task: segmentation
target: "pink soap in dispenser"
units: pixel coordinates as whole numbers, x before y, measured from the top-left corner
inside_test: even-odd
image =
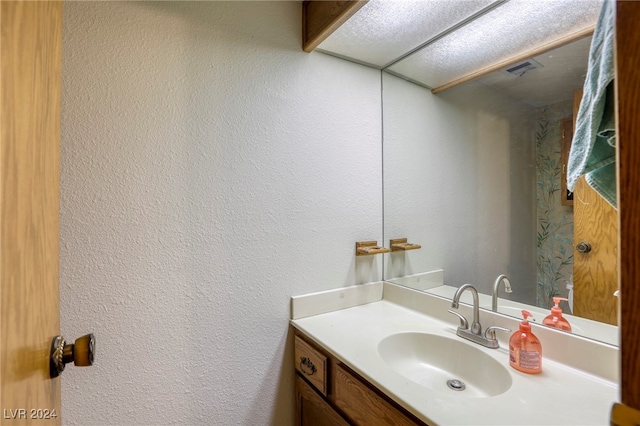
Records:
[[[525,310],[522,310],[523,319],[520,323],[519,328],[511,337],[509,343],[509,348],[510,366],[520,371],[530,374],[539,374],[542,370],[542,347],[540,341],[531,331],[531,326],[527,320],[528,317],[532,317],[531,313]]]
[[[553,297],[554,302],[555,306],[551,308],[551,314],[544,318],[543,323],[545,325],[556,328],[566,331],[571,331],[571,327],[569,323],[566,319],[562,314],[562,310],[559,306],[559,301],[563,300],[567,301],[569,299],[558,297]]]

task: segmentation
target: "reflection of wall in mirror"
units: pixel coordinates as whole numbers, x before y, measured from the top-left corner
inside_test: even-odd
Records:
[[[385,278],[399,277],[442,268],[445,272],[445,284],[456,286],[471,282],[483,293],[490,294],[494,280],[500,273],[506,273],[514,285],[510,298],[532,305],[536,303],[536,247],[535,234],[536,216],[535,149],[532,138],[537,108],[521,103],[514,104],[512,99],[482,84],[475,82],[459,86],[436,96],[426,89],[385,73],[383,77],[384,127],[384,212],[385,238],[407,237],[423,246],[421,250],[387,256]]]
[[[384,75],[385,236],[407,235],[424,246],[420,251],[389,256],[385,271],[386,278],[399,277],[441,268],[445,269],[445,284],[456,286],[469,282],[477,286],[481,292],[490,294],[492,281],[501,273],[506,273],[514,284],[514,294],[501,296],[532,305],[550,308],[551,296],[567,296],[566,284],[572,280],[573,244],[573,208],[561,205],[561,120],[573,113],[571,100],[544,107],[534,107],[518,102],[482,84],[471,82],[434,96],[429,91],[390,75]]]

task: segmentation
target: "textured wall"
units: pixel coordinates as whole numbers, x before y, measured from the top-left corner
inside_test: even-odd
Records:
[[[63,375],[63,423],[68,424],[136,424],[285,425],[293,423],[293,366],[288,324],[289,296],[381,279],[381,258],[354,259],[354,241],[382,238],[380,72],[318,53],[304,54],[300,47],[300,4],[296,2],[67,2],[64,11],[61,210],[61,262],[62,332],[69,340],[92,330],[97,338],[97,365],[87,369],[69,368]]]
[[[385,73],[383,80],[384,116],[384,210],[385,239],[403,237],[422,245],[422,250],[388,255],[385,276],[391,277],[418,273],[441,268],[445,269],[445,283],[457,286],[472,282],[479,290],[490,294],[494,280],[501,273],[506,273],[514,283],[511,298],[535,305],[536,286],[535,245],[535,147],[532,142],[533,108],[513,100],[479,83],[470,82],[437,95],[427,90]]]

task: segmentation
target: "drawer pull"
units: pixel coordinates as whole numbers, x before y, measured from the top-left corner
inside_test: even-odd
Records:
[[[300,360],[300,371],[302,371],[305,375],[310,376],[316,373],[317,370],[312,361],[307,357],[301,357]]]

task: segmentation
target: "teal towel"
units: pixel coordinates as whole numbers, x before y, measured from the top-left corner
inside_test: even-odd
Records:
[[[588,69],[583,91],[583,96],[579,109],[568,163],[567,178],[567,188],[573,192],[577,180],[586,173],[586,181],[613,206],[616,206],[615,130],[614,67],[615,19],[615,0],[605,0],[596,25],[590,48]]]

